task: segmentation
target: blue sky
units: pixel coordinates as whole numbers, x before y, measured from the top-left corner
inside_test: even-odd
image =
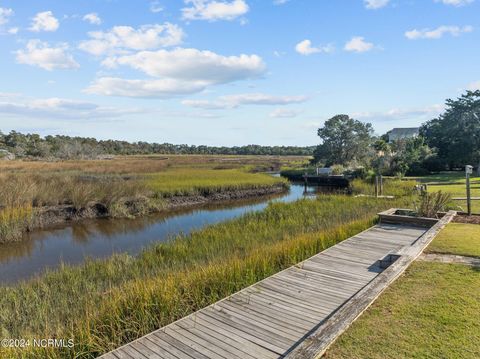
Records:
[[[0,1],[0,129],[46,134],[62,134],[141,141],[234,146],[253,143],[268,145],[312,145],[317,143],[316,129],[335,114],[343,113],[372,124],[380,135],[393,127],[412,127],[438,115],[442,110],[445,99],[457,97],[467,89],[480,88],[480,0],[287,0],[161,0],[157,1],[101,0],[77,1],[44,0]]]

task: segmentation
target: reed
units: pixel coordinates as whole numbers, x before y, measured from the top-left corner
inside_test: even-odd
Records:
[[[176,169],[168,171],[150,175],[146,177],[147,186],[159,197],[194,195],[208,195],[214,193],[239,190],[249,188],[255,188],[266,187],[276,185],[287,185],[286,180],[259,173],[249,173],[240,169],[226,169],[222,170],[200,169]]]
[[[30,226],[33,220],[33,209],[31,205],[25,205],[21,206],[7,207],[0,210],[0,244],[17,240],[21,237],[21,234],[25,232]]]
[[[383,181],[383,194],[397,197],[408,196],[412,195],[415,187],[417,183],[415,180],[403,180],[391,178],[385,178]],[[375,195],[375,185],[373,181],[369,180],[356,179],[351,182],[351,189],[354,194],[360,194],[372,196]]]

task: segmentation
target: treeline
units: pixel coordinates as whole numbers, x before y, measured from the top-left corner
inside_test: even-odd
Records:
[[[457,99],[447,99],[445,112],[436,118],[426,122],[420,128],[418,136],[411,138],[390,139],[389,133],[380,137],[374,136],[372,125],[351,118],[347,115],[338,115],[326,121],[323,127],[318,130],[318,135],[321,139],[321,144],[315,149],[313,163],[317,165],[331,166],[335,165],[341,167],[337,171],[361,169],[373,173],[379,173],[387,175],[420,175],[447,170],[463,169],[465,165],[473,165],[480,174],[480,91],[468,91]]]
[[[308,156],[313,154],[315,146],[308,147],[286,146],[266,146],[254,145],[227,147],[198,146],[182,144],[178,145],[166,143],[131,142],[115,140],[98,140],[94,138],[74,137],[58,135],[41,137],[37,134],[24,134],[14,131],[7,134],[0,133],[0,156],[4,157],[12,154],[19,158],[47,158],[72,159],[90,159],[105,155],[175,154],[205,154],[228,155],[297,155]]]

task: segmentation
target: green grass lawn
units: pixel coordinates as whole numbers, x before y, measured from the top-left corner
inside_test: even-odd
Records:
[[[328,352],[326,358],[447,358],[480,358],[480,270],[463,265],[422,262],[415,262],[407,271],[405,275],[392,285],[334,344]]]
[[[474,224],[451,223],[435,238],[427,249],[427,252],[444,253],[480,257],[480,225]]]
[[[447,171],[425,176],[417,177],[404,177],[407,179],[417,180],[423,183],[449,182],[452,183],[465,183],[465,172],[461,171]],[[480,176],[474,174],[470,177],[472,181],[480,181]]]

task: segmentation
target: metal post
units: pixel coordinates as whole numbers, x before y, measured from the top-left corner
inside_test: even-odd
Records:
[[[465,168],[466,176],[466,183],[467,201],[468,215],[471,215],[471,198],[470,179],[470,173],[471,175],[473,171],[473,167],[469,165],[468,164]]]

